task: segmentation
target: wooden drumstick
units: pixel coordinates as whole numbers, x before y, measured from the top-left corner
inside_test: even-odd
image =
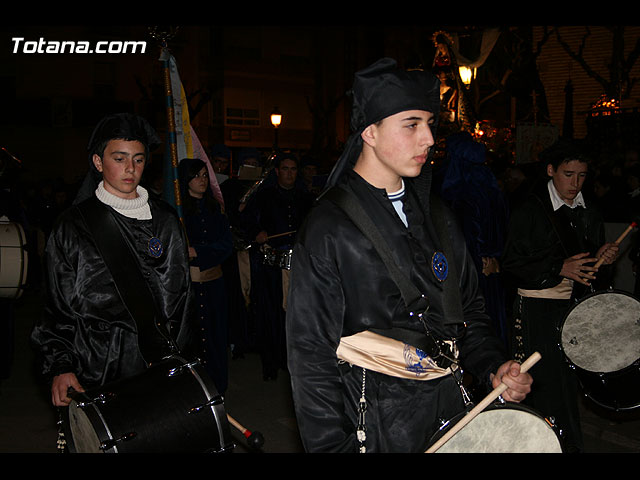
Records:
[[[275,234],[267,237],[267,239],[271,239],[276,238],[287,235],[292,234],[296,232],[296,230],[292,231],[291,231],[278,234]]]
[[[507,385],[502,383],[490,393],[468,413],[429,448],[425,453],[432,453],[436,451],[440,448],[475,417],[491,404],[503,393],[508,389]],[[540,352],[534,352],[531,356],[522,363],[520,369],[521,373],[527,372],[534,364],[540,360],[541,356]]]
[[[260,432],[252,432],[244,427],[232,417],[227,413],[227,418],[230,424],[242,433],[247,439],[250,446],[256,448],[260,448],[264,443],[264,438]]]
[[[633,228],[637,227],[637,223],[636,222],[632,222],[618,238],[614,243],[615,245],[619,245],[626,236],[630,233]],[[604,261],[604,257],[601,257],[596,263],[594,266],[597,268],[601,266]]]
[[[285,232],[284,233],[276,234],[269,236],[266,237],[266,240],[276,238],[287,235],[292,234],[296,232],[296,230],[293,231]],[[247,250],[252,246],[251,244],[244,249]]]

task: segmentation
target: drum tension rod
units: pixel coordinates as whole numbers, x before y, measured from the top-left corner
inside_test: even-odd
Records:
[[[84,408],[90,405],[97,403],[103,404],[112,399],[116,396],[115,394],[110,392],[100,394],[96,397],[91,400],[83,402],[78,402],[77,405],[80,408]]]
[[[187,411],[190,414],[195,413],[205,408],[221,404],[224,402],[223,397],[220,395],[216,395],[209,401],[203,404],[196,407],[193,407]]]
[[[132,439],[137,435],[136,432],[130,432],[130,433],[122,435],[122,436],[116,439],[112,439],[101,442],[100,447],[98,447],[102,450],[107,450],[112,448],[117,445],[118,442],[123,441],[131,440]]]
[[[182,373],[185,368],[189,368],[189,369],[199,364],[199,362],[190,362],[192,363],[187,363],[178,367],[170,369],[167,374],[169,377],[177,375]]]

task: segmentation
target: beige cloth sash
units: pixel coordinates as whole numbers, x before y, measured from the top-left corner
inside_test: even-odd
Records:
[[[241,291],[247,306],[250,304],[251,278],[250,259],[249,250],[241,250],[237,252],[237,259],[239,270],[240,281]]]
[[[217,265],[209,269],[202,271],[198,267],[194,266],[190,267],[191,280],[194,282],[205,282],[214,280],[220,278],[222,275],[222,269],[220,265]]]
[[[287,310],[288,294],[290,280],[290,270],[281,269],[282,275],[282,286],[283,298],[282,307],[285,312]]]
[[[437,366],[433,360],[420,350],[403,342],[368,331],[364,331],[354,335],[342,338],[336,352],[339,359],[366,369],[396,377],[414,380],[430,380],[451,374],[451,368],[443,369]]]
[[[525,297],[537,298],[556,299],[560,299],[564,300],[572,298],[571,297],[573,286],[573,281],[567,278],[563,278],[562,282],[556,286],[551,288],[536,290],[518,289],[518,295]]]

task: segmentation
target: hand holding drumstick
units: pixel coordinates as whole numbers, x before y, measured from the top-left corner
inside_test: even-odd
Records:
[[[618,246],[626,236],[628,234],[635,228],[637,227],[637,222],[633,221],[624,231],[613,244],[609,243],[600,248],[597,255],[599,259],[594,266],[597,268],[604,263],[605,264],[611,264],[616,260],[619,250]]]
[[[436,451],[479,414],[492,403],[501,395],[505,393],[509,388],[505,382],[503,381],[488,395],[470,411],[444,435],[429,448],[425,453],[432,453]],[[519,366],[519,374],[524,374],[536,363],[541,359],[540,353],[535,352]],[[508,377],[509,374],[504,374],[502,378]]]
[[[596,279],[595,274],[602,264],[609,265],[616,261],[619,251],[619,245],[626,236],[633,228],[637,227],[637,222],[632,222],[619,237],[615,242],[605,243],[598,251],[595,258],[589,257],[587,253],[581,253],[573,256],[565,260],[560,275],[564,277],[569,278],[585,285],[590,285],[590,281]],[[588,264],[595,262],[593,266]]]

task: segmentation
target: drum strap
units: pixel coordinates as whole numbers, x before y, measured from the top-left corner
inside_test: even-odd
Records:
[[[116,289],[129,313],[136,324],[138,335],[138,342],[143,357],[148,363],[159,360],[171,353],[177,352],[177,348],[168,333],[163,331],[162,327],[155,321],[156,313],[156,306],[147,283],[144,279],[141,270],[136,267],[137,261],[123,237],[109,208],[93,196],[77,206],[94,239],[101,255],[116,284]]]
[[[327,191],[324,196],[341,208],[361,231],[372,243],[378,254],[384,263],[394,281],[399,288],[405,304],[411,312],[421,313],[428,308],[428,301],[402,272],[393,259],[390,249],[376,226],[352,194],[340,186],[336,186]]]

